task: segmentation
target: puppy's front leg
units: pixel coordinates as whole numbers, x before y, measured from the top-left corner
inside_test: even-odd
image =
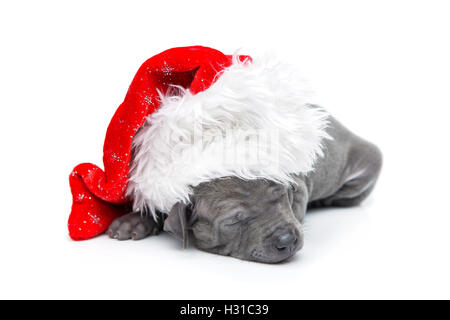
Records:
[[[156,222],[151,215],[147,215],[143,216],[139,211],[130,213],[116,219],[110,226],[107,232],[110,238],[121,240],[129,240],[127,239],[139,240],[144,238],[150,235],[154,235],[159,234],[162,228],[162,222]]]

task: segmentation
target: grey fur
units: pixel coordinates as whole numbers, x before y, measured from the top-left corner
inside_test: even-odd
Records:
[[[295,175],[296,186],[286,186],[262,179],[248,181],[232,177],[217,179],[201,184],[194,188],[192,203],[188,205],[180,203],[175,205],[165,222],[163,228],[181,239],[187,246],[188,230],[192,230],[192,234],[197,247],[209,252],[236,257],[241,259],[272,263],[283,261],[294,255],[303,245],[303,234],[301,225],[308,207],[337,206],[352,206],[360,204],[372,191],[379,175],[382,163],[382,155],[377,147],[352,133],[330,116],[330,125],[327,131],[334,140],[326,140],[324,144],[325,156],[317,161],[314,171],[307,174]],[[139,216],[133,213],[115,220],[108,232],[110,236],[120,240],[132,238],[140,239],[161,229],[163,227],[148,219],[137,223]]]

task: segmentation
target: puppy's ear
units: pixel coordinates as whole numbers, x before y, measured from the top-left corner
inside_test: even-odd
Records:
[[[191,206],[183,203],[184,202],[177,202],[172,208],[168,216],[164,222],[163,230],[170,233],[183,242],[183,248],[187,248],[188,244],[189,230],[193,223],[193,216]]]
[[[294,193],[296,190],[295,191],[295,186],[290,186],[287,191],[288,195],[288,199],[291,206],[293,205],[294,197]]]

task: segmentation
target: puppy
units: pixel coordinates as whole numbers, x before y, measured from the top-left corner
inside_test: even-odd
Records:
[[[324,151],[325,156],[318,160],[313,171],[305,175],[301,174],[294,176],[296,184],[288,186],[263,179],[255,180],[244,180],[233,177],[212,180],[196,186],[190,204],[176,203],[167,218],[161,216],[157,222],[150,216],[143,215],[139,212],[134,212],[119,218],[113,222],[108,231],[109,237],[121,240],[132,239],[138,240],[150,235],[158,234],[162,230],[169,232],[187,244],[188,236],[191,230],[196,247],[200,249],[210,252],[258,262],[275,263],[283,261],[294,255],[303,245],[302,223],[307,207],[352,206],[360,204],[370,193],[374,187],[381,169],[382,155],[377,147],[352,133],[330,116],[330,124],[327,131],[334,139],[325,141]]]
[[[244,180],[234,177],[215,179],[195,186],[190,204],[176,203],[167,217],[161,216],[156,222],[151,216],[143,215],[139,212],[134,212],[114,220],[108,231],[109,237],[121,240],[132,239],[138,240],[150,235],[158,234],[162,230],[169,232],[183,241],[185,247],[191,230],[195,244],[199,249],[218,254],[232,256],[241,259],[269,263],[278,263],[291,257],[302,248],[304,242],[302,223],[308,207],[327,207],[332,206],[343,207],[359,205],[373,190],[382,166],[382,156],[380,150],[373,144],[355,135],[330,116],[327,132],[332,138],[324,141],[324,156],[317,160],[314,170],[306,174],[294,175],[295,184],[285,185],[261,179],[253,180]]]

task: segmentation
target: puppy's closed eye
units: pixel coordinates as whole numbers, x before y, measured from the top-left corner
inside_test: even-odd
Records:
[[[251,218],[243,211],[238,211],[238,212],[233,214],[233,215],[223,220],[223,222],[224,226],[228,226],[229,227],[237,225],[244,222],[248,221]]]

